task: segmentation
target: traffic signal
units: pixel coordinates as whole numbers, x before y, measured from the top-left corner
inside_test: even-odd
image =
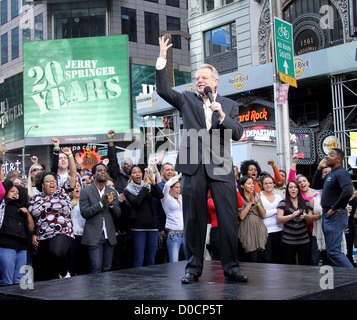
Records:
[[[92,149],[88,148],[86,150],[86,156],[89,160],[90,159],[92,158],[91,154],[91,150]]]

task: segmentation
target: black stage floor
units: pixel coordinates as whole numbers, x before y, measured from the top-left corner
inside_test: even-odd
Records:
[[[175,263],[158,265],[140,268],[115,271],[91,275],[78,276],[65,279],[59,279],[43,282],[34,282],[34,289],[21,289],[19,285],[0,288],[0,300],[25,300],[29,299],[52,300],[186,300],[287,300],[304,299],[322,300],[326,299],[343,300],[357,299],[357,269],[334,268],[327,273],[319,267],[270,264],[247,263],[241,262],[241,272],[249,277],[248,283],[236,283],[225,280],[220,263],[212,261],[205,261],[203,274],[199,281],[190,285],[182,285],[180,280],[184,273],[185,261]]]

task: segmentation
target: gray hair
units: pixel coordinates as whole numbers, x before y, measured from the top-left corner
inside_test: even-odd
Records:
[[[126,161],[127,162],[128,161],[132,163],[133,165],[133,160],[131,158],[128,157],[122,158],[120,164],[122,169]]]
[[[215,67],[209,64],[202,64],[197,71],[201,69],[202,69],[206,68],[211,70],[212,74],[212,77],[216,80],[220,79],[219,78],[219,74]],[[197,72],[196,73],[197,75]]]

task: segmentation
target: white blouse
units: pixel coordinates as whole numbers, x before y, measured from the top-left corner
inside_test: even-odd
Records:
[[[165,183],[163,190],[164,198],[161,199],[162,206],[166,215],[166,221],[165,228],[171,230],[184,231],[183,219],[182,197],[180,193],[178,200],[169,194],[171,186],[178,181],[177,177],[174,177]]]
[[[283,225],[277,221],[277,207],[282,198],[281,196],[275,193],[274,192],[275,198],[273,203],[272,203],[265,197],[263,191],[261,194],[261,202],[266,212],[266,216],[263,220],[268,230],[268,233],[283,231]]]

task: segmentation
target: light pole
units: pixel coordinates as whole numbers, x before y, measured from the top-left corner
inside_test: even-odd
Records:
[[[29,132],[32,128],[39,128],[39,125],[37,124],[33,125],[27,130],[25,137],[24,135],[24,145],[22,149],[22,169],[23,179],[26,179],[25,164],[25,140]]]
[[[286,171],[288,171],[290,167],[290,160],[291,156],[290,145],[290,135],[289,116],[289,112],[288,101],[283,104],[278,103],[278,96],[281,82],[279,76],[277,69],[276,60],[276,54],[274,26],[274,17],[282,18],[282,13],[281,0],[270,0],[270,11],[271,35],[272,53],[273,75],[274,98],[275,112],[276,141],[277,155],[277,159],[278,167]]]

